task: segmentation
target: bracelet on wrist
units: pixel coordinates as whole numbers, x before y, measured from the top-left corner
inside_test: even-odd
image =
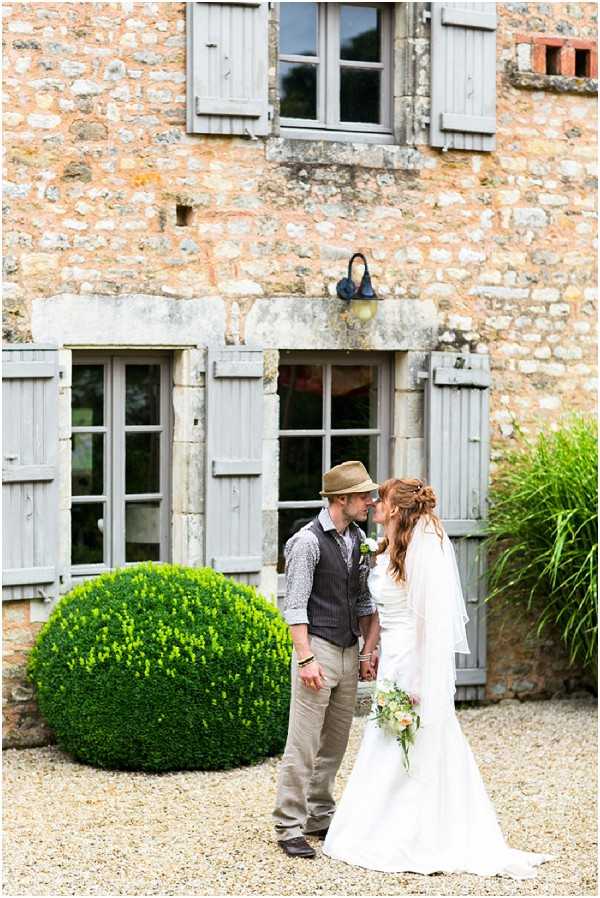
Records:
[[[298,666],[301,668],[308,665],[309,664],[315,660],[315,657],[316,656],[312,655],[298,662]]]

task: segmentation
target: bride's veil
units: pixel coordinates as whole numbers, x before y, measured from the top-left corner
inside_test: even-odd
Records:
[[[408,590],[408,603],[417,618],[417,680],[415,689],[420,698],[422,724],[426,726],[440,722],[453,713],[456,672],[454,654],[459,653],[469,654],[465,625],[468,619],[453,547],[445,531],[441,540],[432,523],[423,517],[416,525],[406,554],[406,571]]]

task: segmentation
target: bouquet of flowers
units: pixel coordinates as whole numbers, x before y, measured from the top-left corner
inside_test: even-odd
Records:
[[[409,747],[414,741],[416,733],[420,725],[420,717],[416,710],[419,702],[418,698],[410,695],[395,683],[384,682],[376,692],[374,704],[374,719],[380,727],[390,734],[394,736],[402,748],[404,766],[408,772],[409,766],[409,760],[408,753]]]

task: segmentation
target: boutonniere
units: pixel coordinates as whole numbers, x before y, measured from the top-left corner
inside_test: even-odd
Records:
[[[360,551],[361,555],[366,556],[370,556],[374,554],[378,550],[379,546],[378,542],[375,538],[371,538],[367,537],[360,545]]]

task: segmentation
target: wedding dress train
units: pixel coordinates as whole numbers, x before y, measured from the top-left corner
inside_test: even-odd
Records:
[[[400,745],[371,719],[367,724],[356,762],[324,843],[324,853],[330,857],[373,870],[388,872],[443,873],[464,872],[483,876],[504,875],[519,879],[534,878],[536,866],[552,857],[511,849],[506,844],[471,750],[456,718],[453,700],[455,676],[454,651],[468,652],[464,628],[466,616],[453,549],[445,533],[442,543],[430,524],[418,523],[407,554],[407,586],[396,584],[387,571],[389,555],[380,555],[370,575],[369,586],[378,607],[381,627],[381,657],[377,683],[392,682],[421,698],[422,724],[409,751],[410,770],[404,770]]]

